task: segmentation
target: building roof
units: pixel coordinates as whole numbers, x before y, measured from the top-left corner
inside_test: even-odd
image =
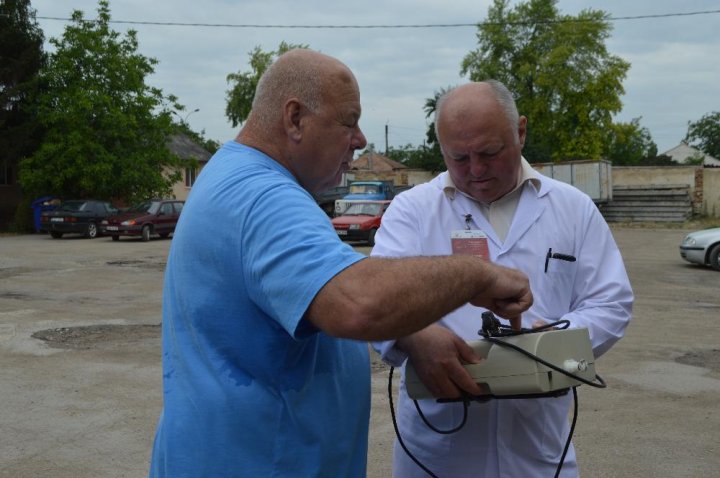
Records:
[[[383,155],[373,152],[369,152],[362,155],[352,162],[350,164],[350,170],[362,170],[378,172],[387,172],[405,169],[409,168],[405,165],[393,160]]]
[[[189,137],[182,133],[170,135],[167,144],[169,150],[183,160],[195,159],[200,162],[206,162],[211,158],[211,153],[196,143]]]
[[[685,164],[690,157],[704,156],[703,166],[720,167],[720,160],[717,159],[683,142],[677,146],[666,151],[660,154],[668,156],[678,163]]]

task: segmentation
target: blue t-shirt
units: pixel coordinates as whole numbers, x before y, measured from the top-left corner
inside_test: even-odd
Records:
[[[302,318],[314,297],[333,276],[364,257],[339,240],[326,215],[286,169],[259,151],[230,141],[216,153],[199,175],[181,215],[169,252],[163,295],[163,366],[164,408],[158,424],[150,471],[150,477],[365,477],[370,399],[370,373],[367,343],[330,337]]]

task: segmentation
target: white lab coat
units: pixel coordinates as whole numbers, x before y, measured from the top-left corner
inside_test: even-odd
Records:
[[[529,276],[535,304],[523,316],[523,327],[530,327],[537,318],[548,322],[567,318],[573,327],[588,327],[596,358],[600,356],[621,338],[631,317],[633,295],[620,253],[606,223],[590,198],[572,186],[543,176],[539,192],[531,182],[525,183],[517,209],[505,241],[501,243],[474,201],[458,193],[452,199],[443,192],[446,172],[428,183],[416,186],[395,198],[383,218],[372,255],[386,257],[451,255],[450,231],[465,229],[465,214],[472,214],[471,229],[481,229],[488,237],[490,258],[493,262],[521,270]],[[419,460],[441,478],[496,477],[553,477],[569,432],[568,412],[572,403],[572,394],[557,398],[511,400],[507,399],[470,404],[467,425],[453,435],[440,435],[429,429],[420,419],[401,382],[398,410],[398,420],[402,438]],[[482,309],[467,304],[444,317],[440,322],[466,340],[478,340]],[[462,404],[438,404],[433,400],[421,400],[420,404],[425,415],[438,429],[454,428],[462,419]],[[400,478],[428,476],[395,444],[393,477]],[[392,366],[400,366],[407,357],[388,341],[373,345]],[[562,477],[578,477],[574,450],[571,446],[563,466]],[[551,259],[545,272],[546,255],[549,248],[554,252],[576,256],[575,262]]]

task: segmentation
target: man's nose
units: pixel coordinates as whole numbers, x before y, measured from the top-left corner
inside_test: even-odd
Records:
[[[487,164],[483,159],[476,155],[471,155],[470,160],[470,172],[472,176],[477,177],[482,177],[487,169]]]
[[[364,148],[367,144],[367,141],[365,136],[361,130],[359,126],[358,126],[353,138],[352,147],[355,149],[360,149]]]

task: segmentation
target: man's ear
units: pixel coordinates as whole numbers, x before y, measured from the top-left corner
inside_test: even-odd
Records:
[[[295,142],[299,142],[302,137],[302,129],[301,120],[304,112],[302,104],[296,98],[291,98],[285,103],[283,111],[283,125],[288,138]]]
[[[519,116],[518,127],[518,137],[521,150],[524,145],[526,137],[526,133],[527,117],[523,116]]]

